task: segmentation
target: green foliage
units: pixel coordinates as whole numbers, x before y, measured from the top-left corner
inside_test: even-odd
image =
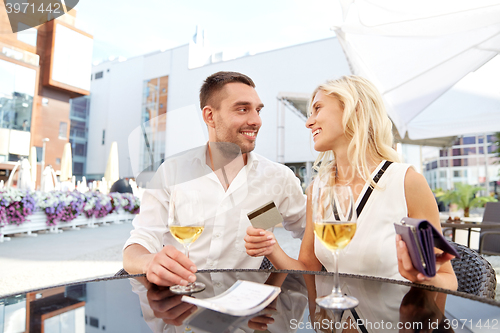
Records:
[[[499,157],[499,160],[495,163],[500,163],[500,132],[495,133],[495,135],[496,140],[492,143],[495,145],[496,145],[496,150],[493,151],[493,152],[498,159]],[[500,169],[498,175],[500,176]]]
[[[496,150],[493,151],[493,153],[497,155],[495,156],[500,158],[500,132],[496,132],[498,133],[495,133],[495,142],[494,140],[493,144],[496,145]],[[499,162],[496,163],[500,163],[500,160]]]
[[[455,190],[441,191],[438,193],[435,192],[437,197],[442,201],[448,204],[452,203],[457,205],[459,208],[464,210],[464,215],[468,217],[469,210],[470,208],[481,207],[488,202],[494,202],[498,200],[490,196],[477,196],[477,193],[482,190],[484,190],[484,188],[467,184],[456,183],[455,186]]]

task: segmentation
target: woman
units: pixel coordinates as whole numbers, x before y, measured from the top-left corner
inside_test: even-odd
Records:
[[[313,93],[306,125],[312,132],[315,150],[321,152],[315,164],[318,174],[312,185],[327,181],[342,185],[350,185],[357,205],[370,185],[374,189],[358,218],[356,234],[349,245],[340,253],[339,272],[368,275],[399,279],[405,278],[413,282],[430,284],[449,289],[457,289],[457,282],[450,260],[453,256],[437,251],[437,275],[429,279],[414,269],[405,244],[395,232],[393,223],[400,221],[404,216],[426,219],[440,231],[439,213],[432,193],[424,177],[415,171],[410,165],[398,163],[398,155],[393,148],[392,124],[387,115],[380,93],[368,80],[357,76],[346,76],[320,85]],[[332,254],[314,237],[311,207],[311,186],[308,191],[307,223],[298,261],[287,256],[276,242],[271,232],[249,227],[245,238],[247,253],[252,256],[267,256],[277,269],[289,269],[320,270],[322,266],[334,271]],[[393,162],[387,169],[376,185],[372,180],[387,160]]]

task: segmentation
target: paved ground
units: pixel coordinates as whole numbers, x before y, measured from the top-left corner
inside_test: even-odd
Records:
[[[122,266],[122,247],[127,238],[132,227],[131,223],[126,223],[94,228],[83,228],[79,230],[70,230],[57,234],[40,234],[36,237],[12,237],[11,241],[0,243],[0,296],[17,292],[98,277],[114,275]],[[275,233],[278,240],[283,249],[291,256],[296,258],[300,248],[300,240],[291,238],[290,234],[282,228],[276,228]],[[487,258],[499,274],[500,272],[500,256],[490,256]],[[500,299],[500,285],[497,289],[497,299]],[[500,281],[500,273],[496,280]]]

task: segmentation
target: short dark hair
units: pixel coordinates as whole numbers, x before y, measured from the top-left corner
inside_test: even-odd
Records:
[[[207,105],[211,103],[215,108],[219,107],[220,100],[214,102],[214,97],[221,91],[226,84],[236,82],[242,83],[254,88],[256,87],[252,79],[245,75],[237,72],[220,71],[220,72],[215,73],[206,78],[200,90],[200,108],[203,109]]]

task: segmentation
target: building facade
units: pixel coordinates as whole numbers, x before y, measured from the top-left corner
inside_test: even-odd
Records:
[[[500,160],[493,152],[498,148],[494,143],[496,139],[494,133],[485,133],[483,134],[459,136],[450,148],[440,149],[438,157],[429,159],[425,162],[424,175],[432,189],[442,188],[444,190],[453,189],[455,183],[463,183],[480,186],[484,188],[488,188],[489,193],[493,192],[498,194],[500,190],[499,184]]]
[[[71,121],[70,116],[70,99],[89,95],[93,37],[77,27],[76,10],[71,10],[67,14],[39,26],[12,34],[9,18],[5,11],[0,11],[0,97],[0,179],[6,180],[17,161],[30,155],[31,147],[35,147],[38,161],[37,174],[37,183],[40,184],[41,163],[52,166],[56,171],[60,170],[64,145],[69,141]]]
[[[157,52],[121,61],[106,62],[93,67],[93,78],[91,86],[89,128],[87,161],[87,174],[89,179],[100,179],[104,173],[111,143],[117,141],[119,153],[120,177],[135,177],[143,170],[178,152],[205,144],[208,137],[206,127],[201,117],[198,94],[203,81],[209,75],[219,71],[237,71],[248,75],[254,80],[258,94],[265,106],[261,113],[263,125],[259,133],[255,151],[269,159],[294,166],[297,174],[306,179],[317,153],[312,149],[310,132],[305,126],[305,113],[310,94],[318,84],[329,79],[349,74],[349,68],[340,45],[335,37],[224,61],[222,56],[214,57],[203,47],[204,43],[197,38],[189,44],[161,52]]]

